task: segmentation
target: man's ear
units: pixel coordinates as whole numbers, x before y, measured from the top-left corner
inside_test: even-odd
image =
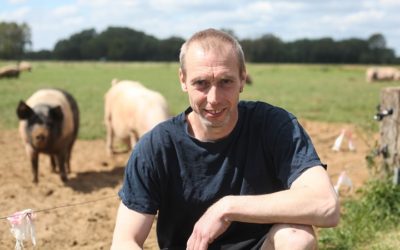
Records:
[[[243,89],[245,85],[246,81],[246,76],[247,74],[245,70],[241,75],[240,84],[240,92],[243,92]]]
[[[182,69],[180,67],[179,70],[179,76],[181,87],[184,92],[187,92],[186,79],[185,75]]]

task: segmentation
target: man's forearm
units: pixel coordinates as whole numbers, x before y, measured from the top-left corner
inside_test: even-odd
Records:
[[[329,178],[321,167],[316,167],[306,171],[292,185],[291,189],[269,194],[261,195],[237,196],[227,196],[218,201],[223,203],[224,211],[223,217],[231,221],[237,221],[255,223],[283,223],[313,225],[320,227],[331,227],[336,226],[339,220],[339,204],[337,196],[333,188],[330,183]]]
[[[229,221],[237,221],[253,223],[264,223],[268,224],[283,223],[299,224],[312,225],[320,227],[331,227],[337,225],[337,214],[334,202],[326,202],[316,203],[313,198],[308,201],[291,199],[293,193],[288,194],[287,191],[282,191],[274,194],[251,196],[227,196],[220,201],[225,203],[226,208],[224,218]]]

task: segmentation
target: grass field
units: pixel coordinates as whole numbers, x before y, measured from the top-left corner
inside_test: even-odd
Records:
[[[254,82],[251,86],[247,86],[241,98],[252,100],[262,100],[287,109],[300,118],[331,122],[343,122],[355,124],[364,129],[378,129],[378,124],[372,118],[376,111],[381,88],[400,84],[392,82],[380,83],[365,83],[365,72],[366,66],[340,65],[304,65],[282,64],[248,64],[248,70],[252,77]],[[103,138],[105,133],[103,122],[103,96],[108,89],[112,78],[137,80],[145,85],[162,93],[167,99],[172,114],[177,114],[187,107],[187,97],[180,89],[177,73],[178,63],[112,63],[90,62],[33,62],[33,72],[23,72],[19,79],[0,79],[0,127],[13,128],[17,126],[17,119],[15,113],[15,109],[19,100],[26,99],[36,90],[43,87],[56,87],[64,89],[74,95],[78,102],[81,111],[80,138],[86,139]],[[2,61],[0,66],[11,63]]]
[[[392,86],[400,86],[400,82],[366,83],[365,78],[366,65],[305,65],[283,64],[248,64],[248,70],[253,79],[253,84],[245,88],[240,98],[250,100],[261,100],[287,109],[300,118],[333,123],[351,123],[362,129],[377,132],[379,123],[373,120],[376,108],[380,101],[380,90],[385,87]],[[105,130],[103,122],[103,115],[104,95],[109,88],[112,78],[136,80],[141,82],[149,88],[159,91],[166,97],[173,115],[181,112],[188,106],[187,95],[181,91],[177,75],[178,63],[116,63],[84,62],[32,62],[33,72],[23,72],[19,79],[0,79],[0,129],[15,129],[19,125],[15,112],[19,100],[25,100],[37,89],[45,87],[55,87],[64,89],[71,93],[77,100],[81,111],[80,139],[98,139],[105,138]],[[351,249],[393,249],[398,245],[399,227],[393,229],[384,230],[376,235],[377,240]],[[331,236],[335,242],[340,240],[341,234]],[[358,217],[369,217],[368,211]],[[0,61],[0,66],[11,63]],[[347,240],[341,246],[346,246]],[[357,206],[354,213],[359,211]]]

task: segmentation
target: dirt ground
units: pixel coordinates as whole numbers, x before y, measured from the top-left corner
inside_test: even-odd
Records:
[[[33,184],[30,164],[28,160],[16,129],[14,130],[0,130],[0,222],[0,249],[13,249],[16,241],[10,232],[10,226],[6,217],[18,211],[30,208],[36,211],[34,221],[37,245],[36,249],[109,249],[111,242],[116,213],[119,202],[117,194],[122,182],[124,166],[129,154],[120,155],[111,160],[106,157],[104,140],[87,141],[78,140],[73,150],[71,166],[72,172],[69,176],[69,182],[63,185],[58,174],[52,174],[48,157],[41,155],[39,169],[39,185]],[[365,157],[370,149],[367,143],[367,136],[361,134],[355,127],[345,124],[329,124],[306,121],[302,121],[303,125],[310,134],[323,161],[328,164],[328,172],[334,185],[341,171],[345,171],[352,181],[355,188],[359,188],[368,177]],[[353,140],[356,150],[349,151],[346,140],[342,146],[342,150],[336,153],[330,149],[343,128],[353,132]],[[158,249],[153,228],[152,232],[145,244],[145,249]],[[25,241],[25,249],[33,249],[30,241]],[[368,143],[373,145],[374,139],[368,138]]]

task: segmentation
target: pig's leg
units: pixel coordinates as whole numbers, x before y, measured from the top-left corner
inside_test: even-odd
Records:
[[[114,134],[110,120],[106,125],[107,134],[106,141],[106,147],[107,155],[110,156],[114,155],[113,144]]]
[[[74,146],[74,141],[72,141],[68,147],[66,154],[66,160],[65,158],[66,167],[65,165],[67,173],[71,173],[70,160],[72,150],[73,144]]]
[[[57,154],[57,159],[59,167],[60,175],[62,181],[65,182],[68,180],[67,175],[65,163],[66,158],[66,154],[65,152],[61,152]]]
[[[38,183],[38,162],[39,154],[37,151],[33,150],[31,146],[26,146],[26,151],[31,161],[31,164],[33,176],[33,181],[34,183]]]
[[[51,163],[52,171],[54,174],[56,171],[56,160],[54,155],[50,155],[50,159]]]

